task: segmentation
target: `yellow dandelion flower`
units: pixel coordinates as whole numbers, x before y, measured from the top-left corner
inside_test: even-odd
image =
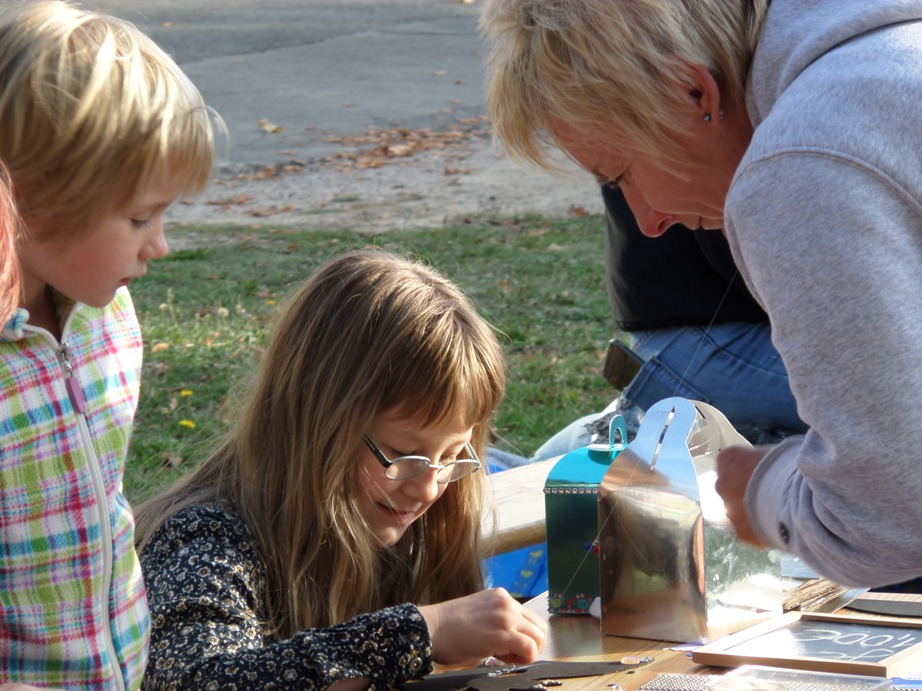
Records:
[[[196,425],[194,421],[184,419],[179,421],[179,425],[186,428],[191,429],[195,429]]]
[[[191,396],[195,393],[191,390],[187,389],[184,389],[180,391],[180,396],[182,397],[186,397]]]

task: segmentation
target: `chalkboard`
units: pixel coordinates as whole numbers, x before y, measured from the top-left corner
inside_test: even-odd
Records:
[[[710,643],[693,652],[693,660],[697,663],[724,666],[754,664],[810,670],[890,677],[922,667],[922,620],[908,622],[901,618],[871,618],[844,615],[791,612],[784,615]]]

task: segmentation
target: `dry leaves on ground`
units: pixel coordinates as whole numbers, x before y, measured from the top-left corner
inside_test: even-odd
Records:
[[[389,164],[405,160],[424,152],[443,152],[449,155],[456,154],[461,158],[467,141],[490,137],[486,116],[456,119],[447,129],[438,131],[426,128],[414,129],[399,127],[385,129],[371,128],[361,135],[330,135],[326,137],[327,141],[341,145],[346,149],[335,154],[315,161],[317,165],[342,171],[377,169]],[[271,205],[248,209],[254,200],[251,195],[237,194],[205,201],[207,204],[228,209],[232,207],[243,207],[249,215],[262,218],[293,211],[292,205]],[[265,180],[274,178],[286,173],[298,173],[307,166],[307,162],[296,158],[294,152],[285,151],[292,156],[290,161],[282,165],[267,165],[256,171],[238,176],[238,180]],[[443,169],[444,176],[469,175],[474,170],[446,164]],[[277,126],[267,120],[261,120],[260,125],[269,133]],[[234,188],[235,182],[227,181],[221,184]]]
[[[336,156],[324,159],[320,162],[345,168],[366,169],[379,168],[398,159],[410,157],[420,152],[437,150],[448,151],[460,149],[465,142],[473,138],[488,136],[485,117],[476,117],[459,120],[446,131],[435,131],[425,128],[420,129],[398,128],[383,129],[371,128],[363,135],[341,136],[329,136],[327,140],[356,150],[339,152]]]

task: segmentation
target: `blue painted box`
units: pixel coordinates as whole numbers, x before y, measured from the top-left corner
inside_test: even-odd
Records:
[[[600,594],[600,578],[597,539],[599,531],[598,489],[600,483],[613,460],[627,444],[625,422],[619,414],[611,422],[608,444],[594,444],[576,449],[566,454],[554,465],[545,482],[545,498],[548,568],[548,594],[549,612],[553,614],[588,614],[590,605]]]

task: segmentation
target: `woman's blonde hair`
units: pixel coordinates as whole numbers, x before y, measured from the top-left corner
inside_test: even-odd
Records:
[[[758,34],[769,0],[485,0],[480,27],[493,43],[487,66],[487,104],[494,131],[510,155],[547,167],[555,167],[549,156],[555,123],[597,140],[602,134],[606,143],[660,159],[674,154],[669,135],[681,131],[680,116],[688,105],[677,100],[676,93],[689,93],[688,65],[702,65],[712,72],[725,97],[741,99]]]
[[[164,170],[179,183],[184,194],[200,193],[209,179],[213,161],[213,116],[197,90],[171,57],[132,24],[110,16],[86,12],[66,2],[53,0],[29,3],[0,15],[0,157],[6,162],[16,186],[19,211],[27,224],[34,218],[67,219],[66,228],[80,228],[107,202],[114,208],[125,201],[153,175]]]
[[[22,232],[22,228],[19,217],[16,211],[11,182],[5,166],[0,162],[0,328],[1,330],[21,300],[20,271],[16,251],[16,243]]]
[[[351,251],[323,265],[295,293],[281,315],[236,424],[216,452],[168,492],[142,505],[136,513],[138,542],[141,550],[159,525],[181,509],[204,502],[223,501],[238,509],[255,537],[268,572],[267,613],[270,631],[283,639],[302,629],[339,623],[355,615],[403,602],[434,603],[482,589],[479,539],[484,473],[479,472],[447,486],[443,495],[392,548],[379,548],[369,525],[362,518],[357,490],[364,436],[380,413],[394,410],[421,417],[428,423],[458,419],[473,427],[472,446],[483,456],[492,416],[505,391],[504,358],[496,335],[460,290],[432,268],[380,250]]]

